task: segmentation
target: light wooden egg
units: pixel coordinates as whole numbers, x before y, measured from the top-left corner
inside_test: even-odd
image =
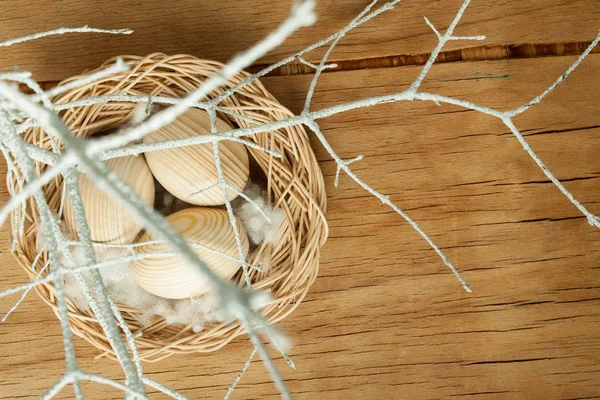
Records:
[[[225,201],[221,187],[217,186],[204,191],[190,197],[190,195],[218,183],[218,176],[215,163],[212,143],[208,143],[147,152],[145,153],[148,164],[154,175],[164,188],[176,197],[186,202],[196,205],[223,205]],[[191,137],[210,133],[210,120],[207,112],[200,109],[192,108],[181,115],[172,123],[144,137],[144,143]],[[249,178],[249,160],[245,146],[239,143],[225,140],[219,142],[220,158],[225,181],[241,192],[244,188]],[[224,121],[217,118],[216,125],[218,133],[233,129]],[[237,196],[236,192],[228,189],[228,196],[230,200]]]
[[[140,286],[147,291],[157,296],[172,299],[180,299],[202,294],[208,292],[211,288],[210,283],[206,281],[197,268],[189,263],[180,256],[170,256],[158,255],[144,258],[134,263],[133,271],[135,279]],[[177,212],[166,217],[171,226],[180,233],[184,240],[200,244],[239,259],[239,252],[227,211],[214,208],[192,207]],[[200,247],[191,247],[199,257],[211,270],[224,279],[229,279],[242,267],[240,262],[227,258],[222,255]],[[138,252],[143,254],[172,252],[167,243],[162,243],[142,245],[138,248]],[[249,246],[247,235],[239,219],[237,224],[245,256],[248,252]],[[153,240],[152,235],[146,232],[139,241],[143,242]]]
[[[143,227],[134,218],[131,212],[105,192],[95,186],[94,181],[85,174],[79,173],[78,176],[81,195],[86,217],[91,233],[92,241],[124,244],[132,242]],[[148,205],[153,206],[155,194],[154,181],[150,170],[143,156],[128,156],[106,160],[106,166],[113,171],[116,175],[133,189]],[[78,238],[75,217],[68,193],[65,200],[64,216],[67,226],[74,235]]]

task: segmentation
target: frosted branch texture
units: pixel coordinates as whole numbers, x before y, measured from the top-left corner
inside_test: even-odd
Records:
[[[43,251],[48,251],[49,262],[32,281],[0,291],[0,297],[21,293],[18,302],[3,315],[0,323],[5,321],[33,287],[51,282],[55,285],[66,360],[66,372],[41,398],[50,399],[67,385],[73,385],[77,399],[83,398],[78,382],[92,381],[122,389],[127,399],[146,399],[145,386],[152,387],[175,399],[186,399],[183,395],[144,375],[134,337],[103,284],[99,269],[113,265],[117,260],[96,260],[94,246],[125,247],[131,254],[124,259],[131,261],[144,258],[134,250],[140,243],[129,245],[102,245],[91,241],[79,190],[76,171],[84,171],[117,200],[130,209],[159,240],[169,242],[173,254],[178,254],[197,267],[212,285],[226,314],[239,320],[248,332],[253,348],[248,360],[224,396],[229,397],[256,354],[260,356],[283,398],[292,398],[281,374],[273,362],[259,333],[263,334],[292,368],[296,365],[285,352],[288,348],[287,337],[275,327],[267,324],[258,309],[270,300],[267,294],[252,290],[248,270],[261,268],[246,261],[231,203],[227,200],[226,207],[236,240],[239,257],[221,254],[242,263],[247,288],[243,289],[219,278],[197,257],[192,248],[200,245],[184,241],[156,211],[146,205],[133,190],[108,171],[103,161],[116,157],[204,143],[213,145],[218,182],[208,189],[219,187],[228,200],[227,192],[234,187],[225,180],[220,160],[219,143],[224,140],[236,141],[279,158],[281,154],[249,142],[245,137],[300,124],[310,129],[337,165],[334,186],[338,187],[340,174],[345,173],[357,184],[405,219],[427,242],[468,292],[473,290],[449,259],[416,222],[386,195],[376,190],[354,172],[350,167],[364,158],[361,154],[349,159],[342,159],[330,144],[318,121],[339,113],[386,103],[415,100],[451,104],[495,117],[502,121],[544,173],[593,226],[600,228],[600,219],[588,211],[557,179],[529,145],[514,123],[513,118],[539,103],[569,76],[600,41],[600,34],[576,61],[546,90],[522,106],[512,110],[497,110],[467,101],[421,91],[421,86],[440,52],[449,41],[484,41],[485,36],[458,36],[454,33],[471,0],[465,0],[448,27],[442,31],[424,16],[424,23],[428,25],[437,39],[437,44],[417,77],[407,89],[395,94],[358,99],[314,111],[311,104],[322,71],[336,66],[327,62],[337,44],[350,31],[384,12],[392,10],[399,0],[389,1],[376,8],[378,1],[374,0],[340,31],[248,77],[241,83],[209,101],[200,101],[231,77],[252,64],[299,29],[315,22],[314,3],[309,0],[295,4],[289,17],[276,29],[253,47],[232,59],[219,73],[208,79],[183,99],[160,96],[139,96],[122,93],[90,97],[63,104],[52,104],[53,96],[127,69],[128,65],[119,60],[108,68],[46,91],[42,90],[27,71],[0,72],[0,149],[7,161],[9,189],[13,195],[0,211],[0,224],[13,215],[13,238],[22,234],[25,203],[32,195],[39,210],[45,243],[34,262],[36,266]],[[222,101],[250,83],[279,67],[292,62],[304,63],[315,71],[307,92],[303,110],[299,115],[269,123],[258,123],[220,105]],[[110,343],[127,378],[123,383],[83,371],[78,365],[68,320],[63,275],[74,275]],[[91,141],[76,138],[56,113],[69,107],[116,102],[170,105],[136,126],[125,128],[113,135]],[[203,136],[149,143],[128,144],[168,124],[191,106],[206,110],[211,118],[211,133]],[[59,175],[73,203],[80,239],[77,243],[64,236],[59,227],[60,216],[52,213],[42,192],[43,186]],[[109,30],[85,27],[63,28],[0,42],[0,48],[53,35],[73,33],[131,34],[129,29]],[[48,151],[24,141],[20,134],[32,126],[40,126],[55,140],[62,142],[65,150],[61,152],[57,146]],[[255,123],[251,126],[218,133],[215,126],[217,111]],[[327,48],[319,63],[308,62],[303,56],[323,46]],[[82,246],[85,254],[85,265],[78,265],[72,253],[73,246]],[[26,84],[35,94],[27,95],[20,93],[13,83]],[[35,170],[34,161],[47,164],[48,168],[39,176]],[[239,192],[243,200],[252,204],[254,200]],[[83,277],[83,273],[90,274],[89,284]]]

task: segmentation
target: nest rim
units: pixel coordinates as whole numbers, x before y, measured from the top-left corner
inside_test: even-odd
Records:
[[[261,243],[247,258],[253,264],[267,253],[273,263],[266,272],[250,271],[253,288],[271,291],[273,302],[261,310],[268,323],[276,323],[290,315],[301,303],[318,274],[320,250],[328,237],[328,225],[325,216],[327,202],[324,179],[303,124],[244,137],[248,140],[282,154],[282,160],[255,148],[247,147],[249,156],[255,160],[266,176],[268,202],[285,211],[285,219],[277,242],[273,244]],[[181,97],[195,89],[205,79],[219,72],[224,65],[216,61],[199,59],[189,55],[166,55],[162,53],[154,53],[147,56],[120,56],[131,69],[67,91],[53,99],[53,103],[59,104],[91,96],[121,93],[158,96]],[[117,304],[125,320],[134,334],[142,332],[135,340],[142,361],[155,362],[175,354],[203,353],[218,350],[237,337],[247,333],[238,320],[210,325],[200,332],[194,333],[190,326],[168,325],[161,317],[148,326],[142,327],[136,318],[138,311],[128,306]],[[59,114],[71,130],[79,137],[88,137],[97,132],[121,126],[129,120],[136,103],[115,101],[63,109]],[[256,79],[222,101],[218,105],[261,123],[272,122],[294,116]],[[36,229],[40,222],[35,201],[30,197],[25,215],[17,208],[11,215],[11,240],[13,235],[15,218],[25,218],[26,225],[22,235],[17,235],[13,255],[31,280],[36,279],[46,261],[47,253],[37,258]],[[93,312],[79,310],[70,298],[66,297],[71,331],[100,350],[101,356],[117,359]],[[37,294],[59,316],[55,286],[51,281],[34,287]],[[57,178],[43,189],[50,206],[56,212],[63,193],[62,179]],[[31,143],[51,151],[51,141],[40,127],[28,128],[23,137]],[[208,96],[213,97],[243,81],[249,74],[242,70]],[[252,126],[248,121],[228,114],[217,113],[234,127]],[[18,177],[7,173],[7,185],[12,196]],[[117,56],[105,62],[92,73],[115,63]],[[63,80],[59,85],[63,85],[82,76],[78,75]],[[238,285],[243,285],[244,277],[239,274],[234,279]],[[47,165],[36,162],[39,172]]]

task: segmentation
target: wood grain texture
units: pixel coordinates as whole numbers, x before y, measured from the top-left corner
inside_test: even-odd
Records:
[[[344,159],[364,154],[364,160],[351,165],[360,176],[393,199],[430,233],[475,289],[467,294],[425,242],[398,216],[342,175],[339,188],[333,188],[335,165],[316,142],[312,142],[328,182],[330,237],[322,252],[320,275],[300,308],[280,325],[295,341],[291,355],[299,368],[292,370],[273,352],[293,393],[299,399],[433,399],[444,398],[491,399],[600,399],[600,236],[546,178],[506,128],[495,119],[456,107],[421,102],[389,104],[351,112],[322,121],[324,133]],[[515,120],[538,155],[592,213],[600,214],[600,126],[598,78],[600,55],[593,54],[553,95]],[[0,329],[0,399],[36,398],[60,377],[64,366],[60,331],[54,314],[33,293]],[[446,63],[433,68],[422,89],[505,109],[521,105],[545,89],[576,57]],[[487,17],[481,2],[475,2],[466,17],[483,21],[478,27],[469,22],[459,34],[503,32],[503,40],[522,38],[527,41],[588,40],[597,32],[596,2],[520,2],[490,2],[517,11],[507,16]],[[145,372],[193,399],[222,398],[252,349],[247,339],[238,339],[217,353],[175,357],[145,366]],[[406,88],[418,73],[418,66],[329,73],[322,75],[314,101],[315,109],[371,95],[393,93]],[[301,109],[310,75],[267,77],[263,82],[281,102],[297,113]],[[276,399],[278,394],[261,362],[256,359],[231,398],[240,399]],[[367,46],[368,28],[361,32],[362,47],[339,49],[345,58],[362,57],[370,46],[381,53],[395,54],[397,42],[388,40],[386,29],[408,29],[390,20],[379,20]],[[427,13],[435,24],[449,20],[456,6],[452,1],[432,2],[405,1],[419,19]],[[82,368],[123,379],[117,364],[106,360],[94,360],[95,349],[76,339]],[[7,251],[6,228],[0,241],[1,289],[23,281],[25,276]],[[94,384],[83,385],[87,399],[122,399],[120,392]],[[331,31],[359,9],[351,4],[335,13],[320,6],[334,22]],[[414,24],[415,36],[401,40],[403,45],[418,47],[421,33]],[[16,298],[0,299],[0,310],[7,310]],[[83,62],[94,66],[100,55],[91,53]],[[72,389],[65,389],[58,398],[73,398]],[[266,7],[265,22],[278,11]],[[211,53],[211,43],[194,43]],[[0,199],[7,199],[6,188],[0,186]],[[558,20],[569,21],[565,26],[551,24]],[[151,398],[163,397],[151,391]]]
[[[420,103],[401,103],[352,112],[323,121],[325,133],[344,158],[364,154],[366,158],[354,166],[361,177],[391,196],[434,237],[474,287],[474,294],[466,294],[433,252],[403,220],[342,176],[340,189],[333,189],[334,165],[315,142],[315,147],[329,186],[331,236],[323,251],[321,274],[302,306],[281,325],[295,341],[291,354],[299,368],[291,371],[278,359],[292,390],[299,399],[376,398],[534,398],[561,399],[599,395],[600,298],[600,232],[590,227],[574,208],[545,178],[504,127],[493,119],[454,107]],[[581,201],[594,213],[600,213],[600,158],[598,152],[600,118],[594,105],[600,100],[600,91],[589,90],[596,83],[600,55],[592,55],[562,88],[517,120],[532,146]],[[60,376],[63,365],[60,335],[54,315],[32,295],[0,330],[2,344],[0,398],[35,397]],[[441,65],[434,68],[424,88],[500,107],[516,106],[539,92],[574,60],[570,57],[548,59]],[[191,398],[220,398],[249,354],[251,345],[245,340],[238,340],[217,353],[168,359],[145,367],[155,378],[178,389]],[[397,91],[409,83],[417,67],[372,71],[361,71],[324,74],[314,101],[317,108],[354,98]],[[309,76],[266,78],[265,85],[291,109],[299,110]],[[233,398],[276,398],[276,392],[259,360],[255,361]],[[109,361],[93,360],[94,350],[78,340],[82,367],[119,377],[118,367]],[[24,276],[6,251],[2,253],[1,288],[22,281]],[[120,393],[91,385],[84,389],[91,399],[119,398]],[[23,379],[27,376],[37,378],[29,385]],[[2,300],[2,309],[8,309],[8,301]]]
[[[219,183],[219,179],[214,158],[214,151],[212,143],[207,144],[147,152],[145,156],[152,173],[165,189],[182,201],[201,206],[223,205],[226,201],[222,187],[209,188]],[[227,189],[227,198],[231,200],[238,196],[247,184],[250,175],[248,154],[244,145],[230,141],[219,146],[219,152],[221,160],[221,166],[224,179],[233,186],[236,190]],[[209,115],[203,110],[197,109],[190,109],[171,124],[144,137],[142,142],[149,143],[184,138],[207,134],[211,132]],[[231,125],[217,117],[216,124],[217,133],[231,130]]]
[[[124,0],[101,1],[93,0],[49,0],[42,3],[38,0],[2,0],[0,19],[0,41],[62,26],[90,26],[104,28],[130,28],[136,31],[130,36],[89,34],[59,36],[0,49],[0,65],[4,70],[16,64],[22,69],[32,71],[36,80],[60,80],[88,69],[92,69],[113,56],[125,54],[143,55],[159,51],[169,54],[184,53],[223,62],[262,38],[288,15],[292,1],[278,1],[275,6],[271,2],[251,0],[202,1],[192,0],[177,0],[167,1],[145,0],[136,1]],[[460,35],[487,34],[487,41],[475,43],[450,42],[445,50],[453,50],[486,45],[508,45],[560,43],[592,40],[597,34],[600,17],[600,3],[595,0],[539,0],[531,1],[509,0],[474,1],[464,16],[456,33]],[[423,21],[424,14],[441,30],[448,26],[462,0],[427,1],[419,0],[403,0],[395,9],[356,29],[340,42],[331,60],[356,60],[375,57],[420,54],[429,52],[435,45],[436,38]],[[274,62],[337,31],[361,11],[370,0],[325,0],[317,2],[318,21],[313,27],[302,29],[259,62]],[[318,60],[318,53],[306,57],[310,60]]]
[[[214,273],[223,279],[231,279],[241,267],[241,263],[237,261],[240,257],[233,229],[227,211],[220,209],[208,207],[190,207],[167,216],[166,220],[186,241],[202,244],[205,248],[194,248],[194,252]],[[204,294],[209,291],[211,287],[210,283],[196,267],[181,257],[163,255],[170,252],[170,246],[165,243],[153,243],[139,247],[139,253],[150,256],[133,263],[132,272],[138,284],[144,289],[157,296],[172,299],[184,299]],[[240,237],[240,243],[246,257],[249,249],[249,241],[243,225],[238,221],[237,227]],[[139,242],[159,240],[146,231]],[[207,248],[226,254],[235,259],[226,259],[216,252],[207,250]],[[160,253],[160,256],[152,256],[152,253]]]
[[[102,242],[125,244],[132,242],[143,228],[134,218],[129,211],[111,196],[96,186],[95,181],[83,173],[78,174],[81,197],[85,212],[85,216],[89,226],[91,239],[95,241]],[[153,206],[155,197],[155,186],[152,174],[143,156],[130,156],[107,160],[106,166],[135,191],[147,205]],[[69,195],[66,191],[64,218],[69,230],[75,239],[79,237],[75,212]]]

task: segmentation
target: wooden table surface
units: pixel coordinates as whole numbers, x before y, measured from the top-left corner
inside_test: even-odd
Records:
[[[313,143],[328,186],[330,237],[322,252],[320,275],[301,307],[280,325],[295,341],[291,354],[298,367],[293,371],[275,357],[297,399],[423,399],[446,398],[489,399],[600,399],[600,235],[541,172],[510,133],[497,119],[452,106],[427,103],[397,103],[353,111],[324,120],[322,126],[329,140],[343,158],[365,155],[354,171],[409,213],[450,257],[475,290],[467,294],[429,246],[402,219],[343,175],[338,189],[333,187],[335,166],[321,147]],[[0,39],[6,39],[61,26],[128,27],[136,30],[131,36],[65,35],[0,49],[0,67],[7,71],[15,63],[41,81],[57,81],[120,54],[183,53],[224,61],[258,40],[287,15],[290,2],[244,1],[67,0],[42,2],[38,0],[3,0],[0,6]],[[459,35],[487,34],[484,43],[451,42],[441,64],[433,67],[423,89],[503,109],[521,105],[542,91],[570,65],[600,29],[600,4],[597,0],[567,1],[474,0],[457,29]],[[449,24],[461,0],[404,0],[396,9],[357,29],[342,41],[331,58],[340,64],[340,70],[324,73],[317,88],[314,109],[368,96],[397,92],[408,86],[420,70],[418,65],[435,45],[435,37],[422,21],[425,14],[441,29]],[[590,211],[600,215],[600,54],[592,54],[570,78],[543,102],[517,118],[516,123],[540,157]],[[36,398],[61,376],[64,366],[60,330],[53,312],[32,294],[0,328],[0,399]],[[216,353],[174,357],[144,367],[147,373],[193,399],[222,398],[252,349],[248,339],[242,337]],[[311,29],[303,29],[258,63],[270,63],[336,31],[364,7],[366,0],[323,1],[317,5],[319,20]],[[302,68],[289,67],[262,81],[290,109],[299,113],[311,76]],[[277,398],[277,392],[260,360],[256,359],[232,396],[237,399]],[[82,368],[117,378],[123,375],[115,362],[94,359],[96,350],[77,337],[77,350]],[[0,289],[25,281],[25,276],[9,253],[5,226],[0,245]],[[94,384],[84,385],[85,395],[95,399],[121,398],[120,392]],[[0,311],[7,311],[15,298],[0,299]],[[65,389],[59,397],[72,398],[72,389]],[[2,186],[0,197],[5,203],[8,191]],[[307,58],[316,62],[321,51]],[[151,398],[164,398],[152,391]]]

